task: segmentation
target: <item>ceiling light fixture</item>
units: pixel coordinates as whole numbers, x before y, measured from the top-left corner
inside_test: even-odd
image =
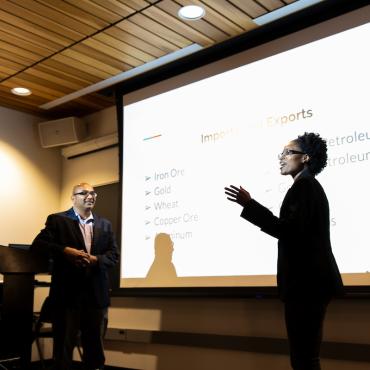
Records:
[[[27,88],[21,87],[14,87],[16,88],[12,88],[11,91],[13,94],[21,96],[28,96],[32,94],[31,90]]]
[[[178,12],[178,16],[181,18],[185,20],[198,20],[204,17],[205,13],[205,9],[200,6],[194,5],[190,5],[182,7],[181,7]]]

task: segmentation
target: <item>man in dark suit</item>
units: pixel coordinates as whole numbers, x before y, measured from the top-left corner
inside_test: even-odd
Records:
[[[323,323],[327,305],[332,297],[341,294],[343,289],[341,277],[331,249],[329,207],[325,192],[315,177],[327,164],[327,148],[326,143],[319,135],[312,133],[306,133],[287,144],[279,157],[280,161],[280,170],[282,175],[292,175],[294,182],[283,200],[279,217],[274,216],[272,212],[250,197],[250,193],[241,187],[232,186],[224,188],[228,199],[241,205],[243,210],[240,216],[259,227],[264,232],[278,239],[278,257],[277,282],[280,296],[284,302],[285,308],[285,317],[290,348],[291,364],[294,370],[320,370],[319,354],[322,337]]]
[[[81,344],[83,348],[83,360],[86,370],[103,369],[105,360],[102,337],[107,310],[110,302],[109,295],[109,288],[108,269],[115,265],[118,260],[117,246],[110,222],[92,213],[97,196],[92,186],[86,183],[82,183],[73,187],[71,198],[73,207],[67,211],[54,214],[48,216],[45,227],[37,236],[33,242],[32,247],[47,252],[53,259],[52,277],[49,297],[53,313],[54,357],[56,370],[71,370],[73,349],[76,345],[79,332],[81,333]]]

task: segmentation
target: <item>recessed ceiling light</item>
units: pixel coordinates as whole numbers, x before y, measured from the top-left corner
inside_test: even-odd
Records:
[[[197,20],[203,18],[205,14],[205,9],[200,6],[194,5],[189,5],[183,7],[179,9],[178,14],[179,17],[185,20]]]
[[[13,94],[23,96],[27,96],[32,94],[31,90],[27,89],[28,88],[18,87],[14,87],[16,88],[12,88],[11,91]]]

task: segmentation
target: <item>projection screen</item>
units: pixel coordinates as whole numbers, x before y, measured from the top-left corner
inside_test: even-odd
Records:
[[[239,217],[242,208],[226,200],[223,189],[229,184],[242,185],[251,193],[252,197],[278,214],[283,197],[292,183],[291,177],[280,176],[278,155],[286,143],[306,131],[319,133],[327,140],[329,155],[328,167],[317,177],[329,198],[332,248],[346,285],[370,285],[369,211],[370,207],[369,145],[370,27],[370,6],[363,8],[272,41],[123,96],[122,210],[121,265],[120,287],[128,288],[161,287],[227,287],[276,286],[277,241]]]

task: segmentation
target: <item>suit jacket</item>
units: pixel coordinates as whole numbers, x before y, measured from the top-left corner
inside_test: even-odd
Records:
[[[52,280],[50,290],[50,298],[52,302],[60,307],[67,307],[76,308],[87,303],[90,307],[103,308],[108,306],[110,302],[109,295],[109,286],[108,269],[116,264],[118,260],[118,253],[116,241],[109,221],[94,214],[93,238],[91,248],[91,254],[96,256],[98,260],[97,265],[86,267],[77,267],[67,260],[63,253],[64,248],[68,246],[81,250],[86,250],[82,233],[79,226],[79,221],[75,214],[72,208],[67,211],[50,215],[48,217],[44,228],[37,236],[32,244],[33,248],[46,252],[53,258]]]
[[[287,193],[282,204],[279,217],[274,216],[271,211],[252,199],[243,210],[241,216],[247,220],[260,227],[262,231],[278,239],[278,253],[277,282],[280,296],[284,300],[308,299],[313,300],[328,300],[333,296],[342,294],[343,286],[340,274],[331,248],[330,237],[330,229],[329,206],[325,193],[319,182],[310,174],[308,170],[304,170],[296,180]]]

